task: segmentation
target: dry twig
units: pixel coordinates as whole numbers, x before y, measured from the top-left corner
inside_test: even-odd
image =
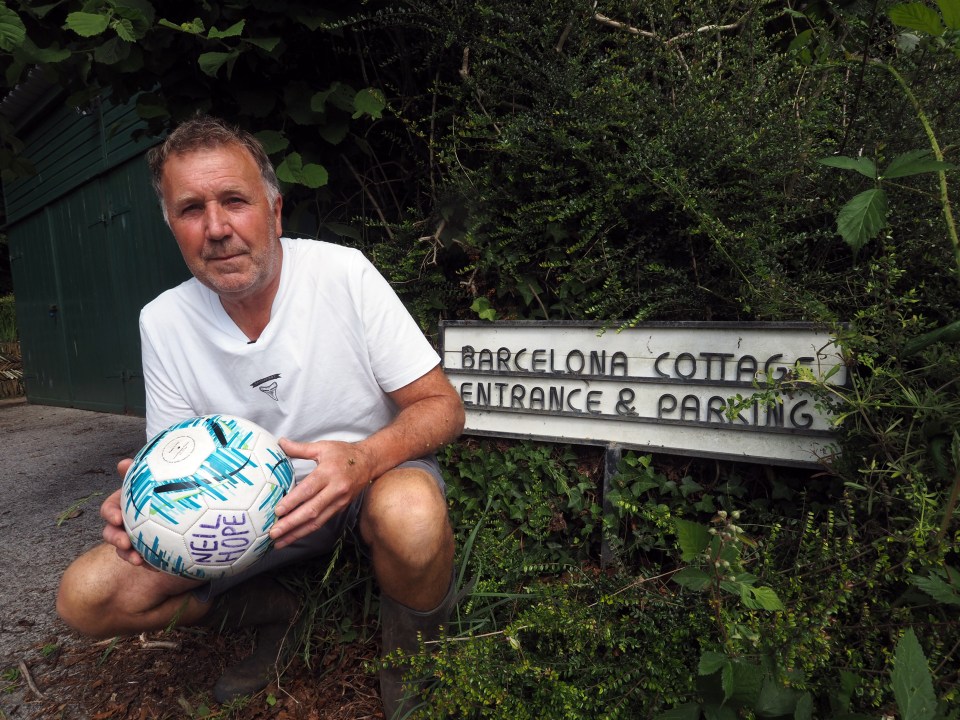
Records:
[[[152,641],[148,640],[145,633],[141,633],[139,637],[141,647],[147,649],[154,649],[158,648],[167,649],[177,649],[180,647],[179,643],[172,641]]]
[[[379,204],[367,185],[365,181],[360,175],[346,156],[342,156],[342,158],[349,169],[360,186],[367,198],[371,203],[380,220],[383,227],[391,242],[396,241],[392,232],[385,216]]]
[[[38,698],[42,699],[46,697],[39,689],[35,683],[31,675],[27,666],[23,660],[20,660],[18,664],[21,673],[25,681],[30,689]]]

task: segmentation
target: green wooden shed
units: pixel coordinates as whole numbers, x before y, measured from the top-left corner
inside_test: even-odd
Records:
[[[188,278],[188,273],[153,193],[143,153],[158,140],[133,137],[140,124],[132,105],[116,106],[103,102],[84,109],[67,108],[56,91],[29,83],[5,97],[0,109],[14,124],[27,147],[25,153],[38,169],[33,177],[3,182],[3,194],[23,364],[25,389],[28,402],[119,413],[144,414],[145,404],[140,358],[138,318],[140,308],[163,290]]]

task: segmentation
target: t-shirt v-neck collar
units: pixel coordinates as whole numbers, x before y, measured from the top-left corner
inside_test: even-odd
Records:
[[[271,328],[276,324],[272,321],[277,315],[277,310],[285,295],[292,263],[289,258],[290,250],[281,237],[282,253],[280,280],[272,305],[271,319],[257,340],[252,342],[228,314],[221,302],[218,294],[201,284],[200,286],[206,296],[211,318],[218,329],[234,340],[253,346],[271,332]]]

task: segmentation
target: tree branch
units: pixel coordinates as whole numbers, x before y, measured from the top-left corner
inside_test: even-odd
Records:
[[[628,33],[655,39],[659,39],[659,36],[651,32],[642,30],[618,21],[612,19],[600,13],[594,13],[594,19],[601,24],[628,32]]]
[[[594,13],[593,19],[603,25],[624,31],[628,33],[661,41],[664,45],[668,46],[680,40],[699,34],[710,32],[720,32],[733,31],[742,27],[747,19],[754,12],[756,5],[748,10],[735,22],[727,24],[716,24],[706,25],[696,29],[682,33],[669,39],[664,40],[654,32],[643,30],[611,18],[600,13]]]

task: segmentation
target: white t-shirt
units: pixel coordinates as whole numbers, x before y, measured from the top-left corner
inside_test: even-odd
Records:
[[[252,420],[277,436],[302,441],[329,440],[358,441],[390,423],[398,409],[385,393],[404,387],[438,365],[439,357],[385,279],[359,251],[319,241],[281,238],[283,253],[280,282],[268,325],[256,342],[250,343],[224,310],[217,295],[193,278],[161,294],[142,309],[140,319],[148,439],[180,419],[211,413],[230,414]],[[313,464],[296,463],[300,478]]]

